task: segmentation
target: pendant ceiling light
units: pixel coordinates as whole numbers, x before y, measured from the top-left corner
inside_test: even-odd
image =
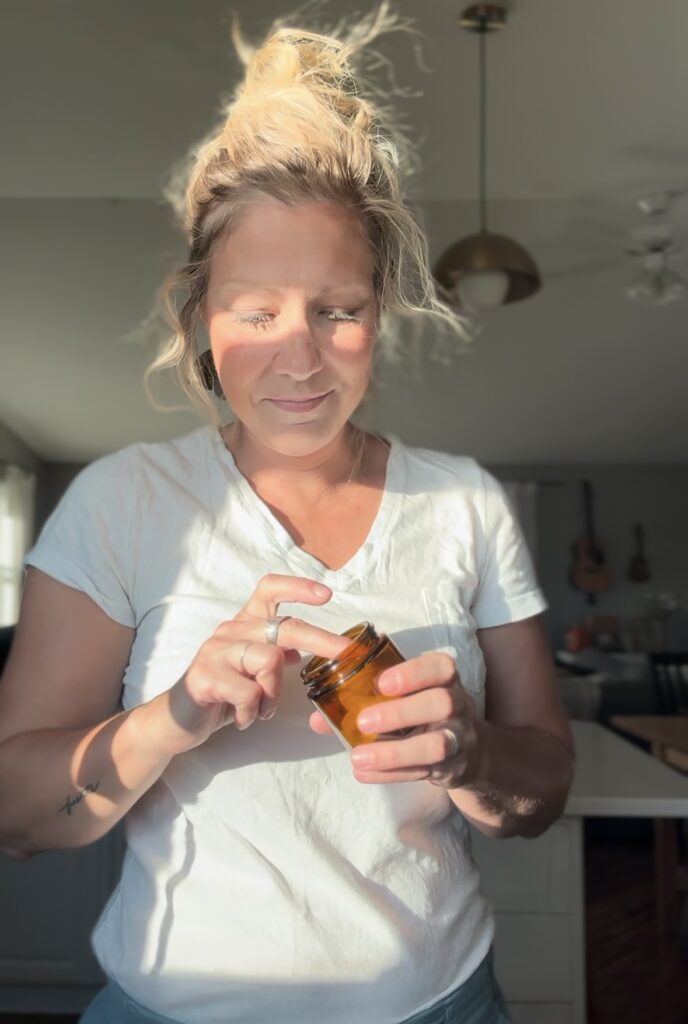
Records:
[[[541,283],[537,266],[527,251],[515,241],[506,236],[493,233],[487,229],[486,202],[486,37],[488,33],[503,28],[506,23],[506,11],[504,3],[477,3],[466,8],[460,20],[461,27],[479,36],[479,203],[480,231],[457,241],[440,258],[434,269],[434,275],[445,300],[455,307],[470,313],[477,313],[529,297],[540,289]]]

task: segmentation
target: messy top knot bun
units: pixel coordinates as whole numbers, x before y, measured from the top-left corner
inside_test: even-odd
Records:
[[[461,320],[436,297],[428,263],[427,242],[413,213],[404,201],[402,185],[405,173],[414,170],[414,154],[406,137],[393,123],[393,112],[369,84],[370,100],[362,94],[363,74],[361,68],[369,43],[383,32],[409,28],[384,0],[377,9],[348,28],[341,26],[329,36],[285,26],[283,18],[274,23],[264,42],[255,48],[245,40],[235,19],[232,32],[235,49],[245,67],[244,77],[224,111],[221,123],[191,155],[191,163],[176,174],[166,194],[182,220],[190,244],[189,262],[168,278],[160,291],[165,313],[175,332],[149,369],[147,377],[156,370],[175,368],[184,391],[219,423],[219,417],[207,394],[209,368],[197,359],[196,332],[208,285],[209,261],[216,240],[230,229],[241,207],[254,200],[267,197],[288,203],[325,202],[347,207],[358,216],[374,257],[374,285],[383,314],[427,314],[461,334]],[[179,309],[175,297],[181,290],[184,299]]]

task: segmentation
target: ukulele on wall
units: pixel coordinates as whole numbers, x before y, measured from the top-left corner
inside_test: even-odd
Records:
[[[584,522],[585,533],[573,546],[574,559],[570,574],[570,580],[573,586],[585,593],[590,604],[595,604],[597,594],[610,589],[613,582],[613,575],[610,567],[606,561],[604,551],[596,537],[594,525],[592,484],[585,479],[582,483]]]

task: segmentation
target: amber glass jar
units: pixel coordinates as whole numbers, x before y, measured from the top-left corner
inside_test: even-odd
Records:
[[[341,635],[353,641],[332,661],[317,656],[310,659],[301,671],[301,678],[306,688],[307,696],[326,718],[344,744],[348,748],[382,739],[400,738],[414,731],[410,728],[384,734],[362,733],[357,727],[357,717],[364,707],[397,698],[380,693],[376,685],[377,678],[384,670],[404,661],[404,657],[387,635],[377,633],[372,623],[364,622],[350,628]]]

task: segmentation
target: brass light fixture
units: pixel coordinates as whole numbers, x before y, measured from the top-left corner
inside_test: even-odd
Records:
[[[506,23],[506,3],[474,3],[465,9],[460,19],[460,27],[478,35],[480,80],[479,97],[479,202],[480,232],[458,240],[441,256],[434,269],[434,275],[444,299],[453,306],[470,313],[477,313],[529,297],[539,290],[541,283],[539,272],[533,259],[523,247],[509,237],[491,232],[487,228],[486,203],[486,37],[488,33],[502,29]]]

